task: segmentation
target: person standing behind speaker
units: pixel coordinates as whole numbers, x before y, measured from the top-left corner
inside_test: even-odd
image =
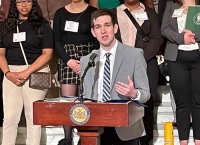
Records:
[[[190,116],[192,117],[192,121],[193,135],[195,145],[200,145],[200,84],[200,76],[199,78],[200,70],[200,48],[199,50],[200,44],[200,31],[191,32],[190,30],[185,29],[186,19],[187,18],[188,6],[200,5],[200,0],[174,0],[168,2],[163,16],[161,28],[161,32],[163,36],[167,39],[166,49],[164,55],[166,61],[168,65],[168,68],[170,80],[170,85],[174,96],[176,107],[176,123],[178,130],[179,135],[180,145],[187,145],[189,137],[190,129],[190,123],[191,119]]]
[[[85,55],[89,54],[94,48],[98,48],[99,44],[98,43],[91,33],[91,26],[90,21],[91,17],[91,13],[97,9],[87,4],[87,3],[82,0],[72,0],[71,3],[57,10],[55,14],[54,19],[53,29],[55,36],[55,48],[60,58],[58,64],[58,80],[61,85],[61,96],[78,96],[78,88],[80,84],[80,80],[79,76],[80,72],[80,58]],[[63,144],[66,145],[72,145],[72,127],[64,126],[65,138],[59,141],[59,145]]]
[[[33,89],[29,87],[29,81],[28,79],[31,74],[39,70],[45,72],[49,71],[47,64],[51,58],[53,50],[53,33],[50,27],[48,22],[41,16],[39,10],[39,6],[36,0],[11,0],[10,7],[7,19],[3,28],[0,32],[0,67],[4,73],[3,86],[3,101],[4,115],[3,128],[2,145],[15,145],[16,140],[18,123],[19,123],[23,107],[24,108],[26,120],[27,128],[27,145],[40,145],[41,133],[41,125],[33,125],[33,102],[39,100],[43,100],[45,97],[47,89],[40,90],[38,89]],[[20,46],[19,42],[21,42],[25,52],[29,66],[26,65]],[[17,34],[17,26],[19,29],[19,34]]]
[[[144,53],[144,56],[147,63],[147,74],[149,82],[151,96],[149,100],[144,104],[148,106],[149,107],[145,107],[145,114],[143,118],[143,120],[146,132],[146,135],[140,138],[140,141],[141,145],[152,145],[153,143],[153,137],[154,117],[153,110],[154,106],[154,102],[156,98],[157,94],[157,88],[158,84],[159,74],[158,66],[156,57],[157,53],[158,52],[163,41],[161,34],[158,16],[154,10],[146,6],[137,0],[120,0],[121,4],[120,6],[113,10],[114,13],[117,17],[119,28],[118,32],[116,34],[116,39],[125,44],[130,46],[139,48],[143,49]],[[125,12],[124,10],[127,10],[132,17],[134,20],[135,18],[135,23],[132,22],[129,17]],[[141,30],[140,32],[137,28],[136,23]],[[147,37],[147,40],[143,39]],[[143,35],[144,32],[144,37]]]

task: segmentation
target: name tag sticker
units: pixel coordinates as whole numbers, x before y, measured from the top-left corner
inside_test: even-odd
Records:
[[[74,32],[78,32],[79,22],[70,21],[66,21],[64,30],[67,31]]]
[[[26,32],[21,32],[19,33],[14,33],[13,36],[13,42],[19,42],[26,41]]]
[[[134,14],[137,21],[138,20],[139,21],[144,20],[148,20],[148,17],[146,12],[142,12],[140,13],[136,13]]]
[[[181,17],[183,14],[184,9],[175,9],[173,13],[172,18],[177,17]]]

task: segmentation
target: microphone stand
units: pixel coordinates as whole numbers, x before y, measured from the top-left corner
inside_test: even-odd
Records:
[[[89,62],[86,68],[85,69],[80,81],[80,97],[79,95],[80,98],[80,102],[83,102],[84,101],[83,96],[84,89],[83,84],[84,79],[86,74],[90,67],[94,67],[95,65],[94,60],[93,62]]]

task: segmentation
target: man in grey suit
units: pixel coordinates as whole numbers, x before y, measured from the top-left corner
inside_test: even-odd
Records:
[[[143,103],[147,101],[150,97],[148,80],[146,72],[146,63],[144,58],[142,49],[134,48],[123,44],[119,42],[115,39],[115,33],[117,32],[118,28],[114,14],[110,10],[104,9],[98,9],[92,14],[91,19],[92,28],[91,29],[93,36],[96,37],[100,44],[100,48],[97,52],[97,56],[94,61],[95,66],[90,68],[86,74],[85,79],[83,83],[84,89],[83,95],[87,98],[91,98],[98,101],[103,102],[105,98],[105,94],[109,96],[109,100],[138,100]],[[104,132],[101,136],[101,145],[138,145],[139,143],[137,138],[145,135],[145,132],[142,119],[140,119],[129,127],[108,127],[104,128]],[[87,66],[89,60],[92,54],[86,56],[81,58],[81,75],[83,75],[83,72]],[[108,71],[106,67],[109,61],[110,74],[109,81],[104,81],[106,74],[103,74]],[[109,88],[109,93],[105,93],[105,88]],[[108,57],[107,54],[111,54]],[[105,82],[107,83],[105,86]]]

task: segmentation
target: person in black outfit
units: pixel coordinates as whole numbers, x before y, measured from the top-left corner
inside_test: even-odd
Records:
[[[53,33],[48,22],[40,15],[39,6],[36,0],[11,0],[10,7],[7,20],[6,20],[2,30],[0,32],[0,67],[4,73],[3,86],[3,101],[4,115],[3,128],[2,145],[15,145],[17,134],[17,129],[20,118],[23,108],[24,108],[26,120],[27,128],[27,144],[32,145],[40,145],[41,133],[41,125],[33,125],[33,102],[39,100],[44,100],[47,90],[48,89],[33,89],[29,87],[29,76],[33,73],[37,71],[48,72],[49,68],[47,67],[47,63],[51,58],[53,50]],[[26,65],[25,60],[23,56],[19,42],[21,42],[28,62],[29,66]]]
[[[72,0],[72,2],[64,7],[57,10],[54,17],[53,29],[55,36],[55,49],[58,54],[60,58],[58,64],[58,80],[61,85],[61,96],[78,96],[78,88],[80,84],[80,80],[79,76],[80,72],[80,58],[90,53],[95,47],[99,48],[96,39],[92,36],[91,31],[91,26],[90,21],[91,17],[91,13],[97,9],[87,4],[84,0],[79,0],[77,3],[77,0]],[[72,144],[72,136],[71,138],[72,131],[72,127],[64,126],[65,138],[60,141],[59,140],[59,144],[70,145]],[[97,43],[97,47],[96,46]]]
[[[147,63],[147,74],[149,81],[150,90],[151,96],[149,100],[144,104],[148,106],[149,107],[145,107],[145,114],[143,118],[146,134],[145,136],[139,138],[140,140],[141,145],[152,145],[153,143],[153,136],[154,116],[153,112],[154,106],[154,102],[156,98],[157,94],[157,88],[158,84],[159,74],[158,66],[156,57],[157,53],[158,52],[163,41],[159,27],[159,23],[158,16],[154,10],[144,5],[138,0],[120,0],[121,4],[121,5],[117,7],[114,13],[117,15],[118,22],[119,26],[119,30],[116,34],[116,38],[121,42],[125,44],[140,48],[144,50],[144,56]],[[130,19],[124,11],[127,7],[133,17],[135,13],[141,13],[146,12],[147,16],[147,20],[136,20],[136,22],[148,38],[148,41],[144,41],[143,38],[144,38],[139,31],[135,28],[134,24],[130,21]],[[124,27],[130,28],[128,29],[124,29]],[[128,39],[130,38],[130,35],[132,39]]]

